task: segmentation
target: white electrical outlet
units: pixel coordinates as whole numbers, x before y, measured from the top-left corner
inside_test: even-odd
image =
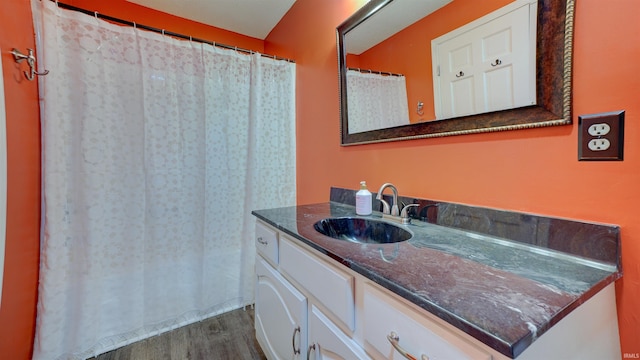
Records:
[[[597,124],[592,124],[588,129],[588,133],[592,136],[603,136],[609,133],[611,129],[610,125],[606,123],[595,123]]]
[[[593,151],[604,151],[608,149],[611,145],[610,141],[606,139],[602,138],[603,139],[593,139],[588,142],[588,148]]]

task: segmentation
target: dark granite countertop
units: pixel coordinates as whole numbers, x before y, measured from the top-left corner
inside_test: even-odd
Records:
[[[621,273],[615,264],[548,248],[475,232],[414,220],[407,227],[414,235],[409,241],[392,244],[363,244],[334,239],[318,233],[313,224],[324,218],[355,216],[355,207],[336,202],[252,211],[255,216],[371,280],[428,311],[506,356],[514,358],[524,351],[533,341],[569,313],[606,286],[620,277]],[[370,218],[381,218],[380,213],[375,212]]]

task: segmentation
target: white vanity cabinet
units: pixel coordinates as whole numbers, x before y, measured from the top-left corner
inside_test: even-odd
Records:
[[[255,323],[257,339],[268,359],[378,359],[397,360],[401,359],[440,360],[452,359],[493,360],[505,360],[509,358],[459,329],[365,277],[337,263],[298,240],[292,239],[258,220],[256,243],[259,249],[256,261],[256,310]],[[575,309],[541,336],[515,359],[521,360],[554,359],[612,359],[621,357],[618,333],[614,283],[611,283]],[[276,251],[266,251],[265,240],[275,245]],[[264,254],[270,254],[271,262],[265,261]]]
[[[283,234],[258,220],[256,231],[256,243],[258,255],[256,261],[256,310],[255,323],[257,339],[268,359],[312,359],[316,360],[341,359],[403,359],[402,355],[394,349],[387,337],[392,331],[401,335],[400,346],[406,346],[409,354],[425,354],[430,359],[491,359],[490,355],[481,351],[433,323],[428,323],[416,310],[410,310],[391,294],[359,275],[341,266],[332,264],[320,254]]]
[[[349,334],[353,334],[355,322],[354,276],[330,264],[298,246],[294,242],[259,220],[256,226],[256,243],[258,255],[256,259],[256,299],[255,326],[257,339],[268,359],[326,359],[370,359]]]

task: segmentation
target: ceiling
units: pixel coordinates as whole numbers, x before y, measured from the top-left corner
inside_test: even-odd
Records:
[[[195,21],[263,40],[292,6],[295,0],[126,0],[133,3]]]
[[[264,40],[295,2],[295,0],[126,0],[126,1],[191,20],[238,33],[244,35]],[[383,10],[371,18],[375,21],[366,21],[348,33],[348,53],[359,54],[376,44],[430,13],[454,0],[399,0],[390,2]],[[381,22],[386,26],[378,26]]]
[[[453,1],[453,0],[400,0],[389,3],[364,22],[360,23],[352,30],[347,33],[346,38],[347,52],[358,55],[405,28],[410,25]]]

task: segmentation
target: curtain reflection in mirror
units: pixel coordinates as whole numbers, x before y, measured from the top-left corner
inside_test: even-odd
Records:
[[[365,73],[355,70],[347,70],[347,89],[349,101],[348,108],[349,125],[347,130],[350,134],[409,124],[409,115],[405,76],[390,76],[385,74]]]

